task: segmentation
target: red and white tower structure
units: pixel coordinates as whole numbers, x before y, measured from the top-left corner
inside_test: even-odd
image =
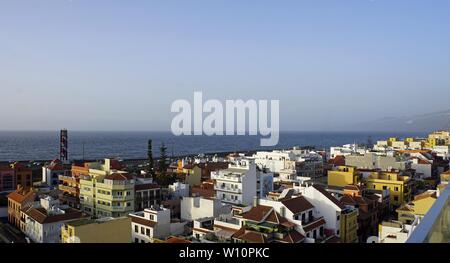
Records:
[[[68,133],[66,129],[64,129],[60,131],[60,159],[63,163],[64,162],[68,160]]]

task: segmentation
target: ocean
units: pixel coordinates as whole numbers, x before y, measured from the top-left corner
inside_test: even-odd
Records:
[[[273,147],[260,147],[260,136],[175,136],[168,132],[119,132],[109,131],[105,132],[69,131],[69,159],[99,159],[109,157],[114,157],[124,159],[142,159],[146,157],[148,139],[153,139],[154,156],[158,157],[160,144],[165,142],[169,156],[175,156],[219,152],[280,149],[296,146],[313,146],[319,149],[327,149],[331,146],[337,146],[352,143],[366,143],[370,136],[373,142],[391,137],[423,137],[427,134],[415,133],[359,132],[281,132],[279,144]],[[35,160],[50,160],[59,157],[59,131],[0,131],[0,161]]]

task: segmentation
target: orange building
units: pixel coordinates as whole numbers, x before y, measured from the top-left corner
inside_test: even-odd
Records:
[[[32,185],[32,169],[29,168],[22,164],[18,162],[13,163],[15,164],[11,164],[11,168],[13,168],[15,172],[17,186],[20,186],[25,188],[33,186]]]
[[[58,188],[61,192],[59,198],[62,203],[78,209],[80,208],[80,183],[79,181],[81,176],[89,176],[89,168],[87,164],[82,166],[72,165],[71,171],[71,175],[59,175],[59,183]]]
[[[18,228],[23,232],[25,231],[25,216],[22,212],[22,209],[34,202],[36,195],[32,188],[23,188],[21,187],[7,196],[8,200],[8,222],[12,225],[16,226]]]

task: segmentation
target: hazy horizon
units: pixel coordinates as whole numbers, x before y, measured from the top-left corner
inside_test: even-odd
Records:
[[[0,105],[0,131],[35,130],[52,131],[64,128],[83,131],[170,131],[172,116],[170,105],[176,98],[192,101],[194,91],[203,91],[205,99],[280,99],[280,131],[338,131],[356,124],[388,117],[411,116],[448,110],[448,99],[450,95],[450,5],[450,1],[364,0],[340,1],[257,1],[206,1],[202,0],[182,1],[99,1],[73,0],[69,1],[3,1],[0,5],[0,91],[3,96]]]

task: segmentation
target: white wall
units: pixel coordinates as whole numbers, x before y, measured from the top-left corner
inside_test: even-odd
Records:
[[[202,218],[208,217],[212,217],[216,218],[221,214],[231,212],[231,206],[227,205],[225,207],[219,199],[208,199],[200,197],[184,197],[181,201],[181,219],[184,220],[193,221]]]
[[[335,232],[340,229],[340,220],[337,220],[337,216],[341,214],[341,209],[321,193],[313,187],[310,186],[303,189],[303,195],[315,208],[320,214],[320,216],[323,216],[326,222],[326,228],[334,230],[334,234],[338,234]]]

